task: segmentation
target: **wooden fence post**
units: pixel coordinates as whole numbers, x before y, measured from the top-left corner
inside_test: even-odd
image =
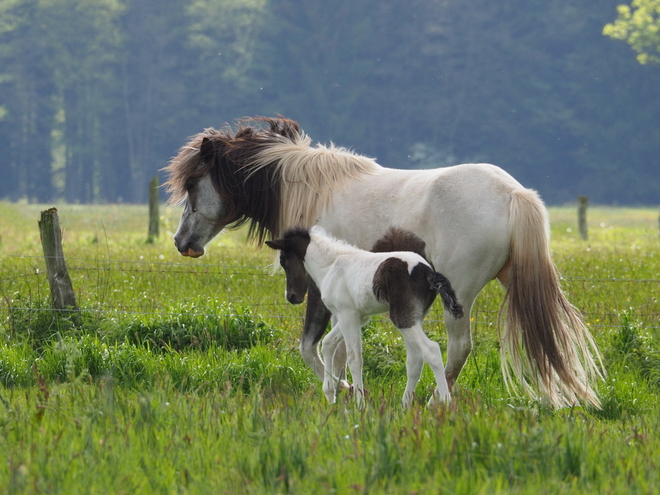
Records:
[[[587,225],[587,216],[588,196],[578,196],[578,223],[580,235],[583,240],[588,240]]]
[[[156,174],[149,184],[149,225],[147,242],[153,242],[153,240],[159,236],[159,207],[158,184],[158,177]]]
[[[76,303],[75,295],[64,257],[62,247],[62,237],[56,208],[52,208],[41,212],[41,219],[38,223],[40,232],[41,241],[45,259],[52,303],[55,309],[60,310],[72,310],[77,311],[78,307]]]

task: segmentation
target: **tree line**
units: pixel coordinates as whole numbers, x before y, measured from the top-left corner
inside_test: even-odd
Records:
[[[109,0],[0,0],[0,198],[45,202],[146,202],[147,184],[191,134],[246,116],[280,114],[298,121],[314,140],[339,144],[377,158],[382,165],[400,168],[441,166],[470,161],[486,161],[500,165],[526,185],[539,190],[548,202],[566,202],[583,193],[597,203],[658,204],[660,152],[660,71],[656,65],[639,65],[629,47],[603,35],[603,27],[617,18],[617,0],[564,2],[559,0],[388,0]]]

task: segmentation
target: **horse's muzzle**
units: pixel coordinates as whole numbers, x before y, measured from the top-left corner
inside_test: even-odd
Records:
[[[196,258],[200,257],[204,255],[204,250],[199,251],[195,251],[191,246],[187,251],[182,251],[179,253],[183,256],[189,257]]]
[[[201,256],[205,253],[204,247],[200,247],[196,241],[197,240],[191,240],[183,241],[179,238],[177,233],[174,237],[174,243],[176,248],[182,256],[197,258]]]

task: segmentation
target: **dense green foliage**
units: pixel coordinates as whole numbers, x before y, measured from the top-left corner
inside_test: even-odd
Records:
[[[614,21],[619,0],[589,1],[467,0],[338,0],[0,0],[0,198],[45,202],[62,199],[72,202],[144,202],[149,180],[193,133],[245,116],[281,114],[297,120],[316,141],[338,143],[377,158],[384,166],[403,168],[438,166],[476,160],[497,163],[552,203],[571,201],[579,193],[599,203],[656,204],[660,187],[658,121],[660,98],[657,67],[638,65],[626,45],[602,35],[603,26]]]
[[[481,294],[472,313],[474,350],[460,377],[451,406],[428,410],[424,405],[433,387],[433,375],[425,368],[414,408],[401,410],[400,399],[405,383],[405,352],[401,339],[385,319],[375,319],[364,332],[365,381],[369,391],[366,410],[358,411],[345,393],[336,407],[327,405],[319,383],[297,353],[303,307],[286,304],[283,295],[283,273],[270,270],[271,254],[244,247],[245,231],[225,232],[212,242],[205,257],[197,260],[182,259],[171,246],[171,231],[180,211],[164,209],[161,238],[147,244],[146,206],[66,206],[59,210],[67,259],[81,312],[78,318],[51,311],[37,226],[41,206],[0,203],[0,490],[9,493],[458,493],[654,493],[659,483],[660,417],[660,247],[656,210],[591,208],[588,243],[577,236],[575,212],[568,208],[551,208],[552,247],[569,298],[583,313],[600,347],[609,376],[599,387],[603,410],[577,408],[554,411],[537,402],[508,394],[500,376],[496,323],[502,290],[493,282]],[[447,350],[443,324],[434,310],[425,321],[425,330]]]
[[[613,38],[626,41],[638,54],[637,59],[641,64],[652,63],[660,64],[660,0],[632,0],[631,7],[625,4],[617,6],[618,16],[614,23],[608,24],[603,29],[604,34]]]

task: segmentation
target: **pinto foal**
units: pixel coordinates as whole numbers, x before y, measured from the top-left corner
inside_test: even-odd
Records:
[[[437,294],[441,296],[445,309],[456,318],[463,317],[463,311],[448,280],[441,274],[434,271],[430,264],[419,254],[407,251],[376,253],[362,250],[329,236],[320,226],[309,230],[300,228],[288,230],[282,239],[267,242],[267,246],[280,251],[280,262],[285,271],[287,280],[287,299],[293,303],[301,301],[307,289],[309,276],[319,289],[323,302],[332,313],[336,322],[328,335],[323,339],[322,348],[325,369],[323,387],[326,398],[333,404],[336,399],[336,380],[333,374],[332,364],[335,351],[342,338],[346,344],[347,362],[353,378],[356,400],[359,407],[363,405],[364,391],[362,376],[362,350],[361,329],[373,315],[389,312],[390,319],[402,334],[406,348],[407,384],[402,401],[404,408],[410,405],[425,361],[429,364],[435,376],[437,385],[429,405],[437,398],[448,402],[451,397],[445,374],[440,347],[424,334],[421,323]]]

